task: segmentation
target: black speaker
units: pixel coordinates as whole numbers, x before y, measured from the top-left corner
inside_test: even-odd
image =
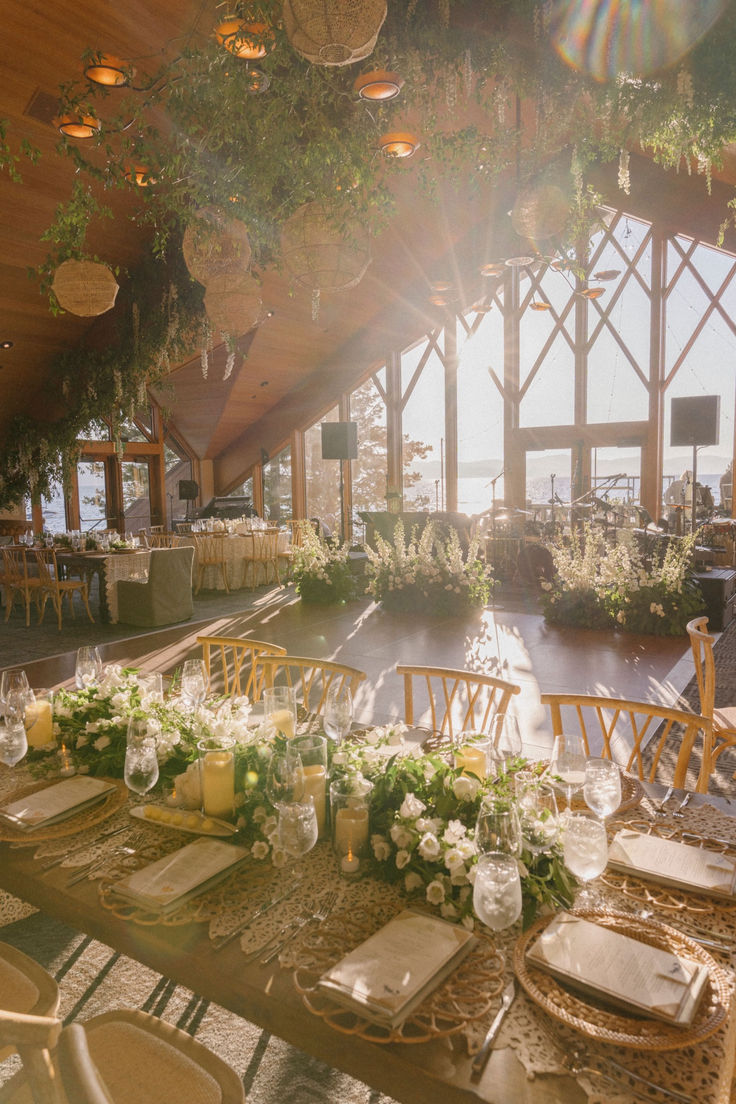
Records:
[[[199,488],[197,482],[192,480],[180,480],[178,483],[178,498],[183,501],[192,501],[196,499],[199,493]]]
[[[720,396],[716,395],[703,396],[671,398],[671,427],[670,446],[697,445],[717,445],[719,441]]]
[[[357,422],[333,422],[321,424],[322,444],[322,459],[357,459]]]

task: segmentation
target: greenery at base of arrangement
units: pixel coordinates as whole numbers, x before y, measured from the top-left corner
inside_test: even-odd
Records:
[[[457,531],[450,527],[448,538],[443,538],[432,521],[426,524],[419,538],[413,533],[407,542],[403,522],[397,520],[392,544],[376,534],[376,549],[366,546],[368,586],[367,591],[388,610],[443,616],[461,615],[487,605],[494,583],[490,570],[478,557],[478,540],[472,540],[464,554]]]
[[[693,572],[694,536],[668,542],[666,550],[646,553],[635,544],[621,543],[610,545],[599,531],[586,524],[582,531],[550,545],[556,573],[554,581],[542,582],[542,602],[545,618],[552,624],[594,629],[617,628],[634,633],[660,635],[680,635],[685,634],[687,622],[703,610],[702,596]]]
[[[356,597],[357,589],[355,580],[350,568],[349,555],[350,548],[346,542],[342,544],[336,539],[324,539],[317,534],[310,521],[302,521],[299,527],[300,542],[293,549],[292,572],[296,590],[304,602],[319,604],[329,604],[345,602]]]

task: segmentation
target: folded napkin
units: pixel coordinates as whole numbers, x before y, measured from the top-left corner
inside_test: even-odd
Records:
[[[736,861],[731,857],[699,847],[623,828],[616,835],[609,848],[609,868],[659,882],[658,883],[720,896],[733,896],[736,886]]]
[[[65,819],[102,800],[110,791],[115,789],[114,783],[100,779],[87,776],[76,776],[35,792],[21,799],[12,802],[0,808],[0,819],[22,831],[32,831]]]

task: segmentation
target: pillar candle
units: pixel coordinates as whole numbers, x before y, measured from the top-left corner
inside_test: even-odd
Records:
[[[49,701],[41,699],[26,706],[25,715],[25,724],[29,746],[42,746],[53,742],[52,706]]]
[[[231,751],[207,751],[202,762],[202,795],[203,811],[207,816],[226,817],[232,815],[234,806],[234,757]]]
[[[338,854],[353,859],[367,851],[369,838],[369,820],[368,809],[363,807],[338,808],[335,819],[334,838],[334,847]]]
[[[456,767],[462,769],[463,773],[471,772],[481,779],[485,778],[487,774],[487,764],[485,751],[481,748],[475,747],[471,745],[466,745],[455,752],[454,758]]]
[[[326,771],[323,765],[316,764],[304,766],[303,770],[304,776],[304,795],[305,799],[311,796],[314,802],[317,820],[319,837],[324,838],[326,826]]]

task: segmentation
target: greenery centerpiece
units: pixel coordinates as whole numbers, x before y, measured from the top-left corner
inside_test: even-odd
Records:
[[[475,538],[470,541],[466,553],[462,548],[457,530],[450,528],[448,537],[443,537],[432,521],[427,522],[419,537],[413,534],[407,542],[403,522],[397,520],[393,542],[388,542],[377,533],[375,550],[366,545],[368,592],[387,609],[400,612],[420,612],[442,616],[463,614],[487,604],[494,583],[489,567],[478,558],[479,541]]]
[[[592,628],[620,628],[630,632],[658,635],[678,635],[686,633],[686,623],[702,609],[702,598],[693,571],[694,536],[667,542],[663,551],[658,547],[647,553],[635,543],[621,542],[611,545],[599,530],[587,525],[567,538],[549,545],[557,575],[554,580],[542,583],[542,603],[546,619],[553,624]]]
[[[298,527],[299,541],[293,549],[292,574],[297,592],[304,602],[327,604],[345,602],[355,597],[356,587],[349,560],[350,545],[333,538],[324,539],[316,531],[311,522],[303,520]]]

